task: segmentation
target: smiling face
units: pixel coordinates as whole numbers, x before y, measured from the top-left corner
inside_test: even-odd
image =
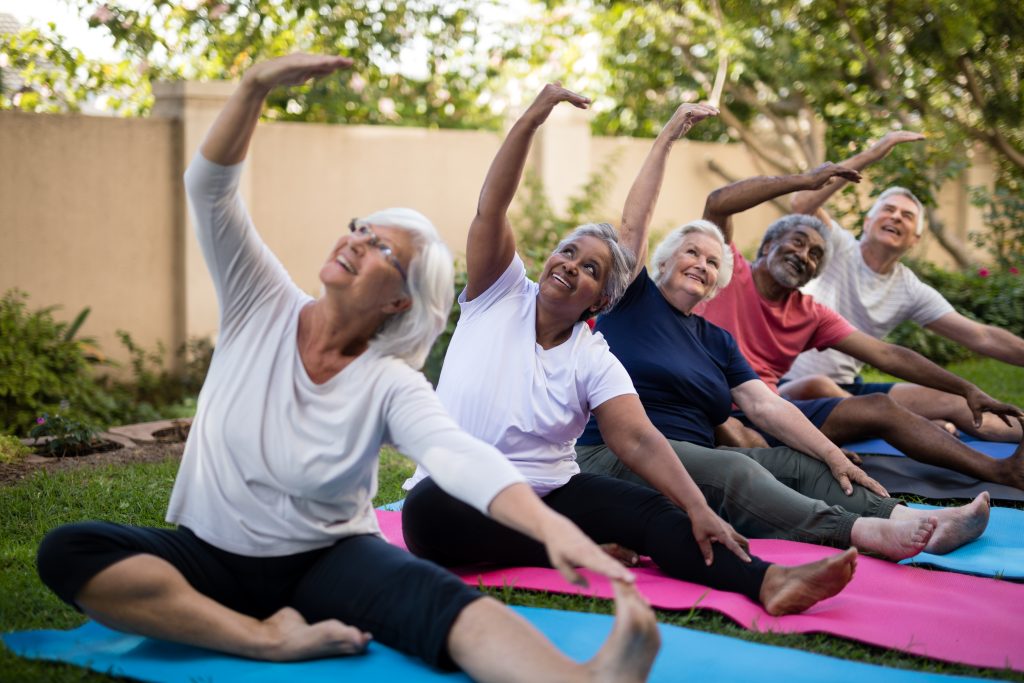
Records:
[[[589,235],[584,235],[566,244],[548,258],[539,280],[539,293],[547,302],[566,309],[568,316],[576,320],[586,311],[595,312],[601,309],[608,297],[603,293],[606,281],[611,269],[611,255],[609,247],[599,238]]]
[[[775,239],[763,245],[762,256],[773,278],[782,286],[789,289],[798,289],[815,277],[824,258],[826,246],[822,235],[813,228],[804,226],[795,226]]]
[[[399,228],[373,225],[372,236],[346,232],[335,244],[320,271],[320,279],[326,289],[349,290],[367,302],[388,301],[407,296],[401,270],[408,272],[413,250],[413,241],[408,231]],[[389,248],[391,253],[389,258],[381,248]]]
[[[914,201],[905,195],[894,194],[885,198],[865,221],[862,240],[867,243],[872,243],[887,247],[904,253],[915,245],[920,238],[916,233],[920,210]]]
[[[663,266],[661,270],[667,271],[667,276],[661,279],[659,287],[665,297],[678,309],[688,313],[695,306],[714,292],[723,258],[723,251],[719,240],[703,232],[694,231],[686,234],[674,254],[671,262]]]

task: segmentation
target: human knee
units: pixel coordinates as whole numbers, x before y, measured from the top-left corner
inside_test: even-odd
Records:
[[[96,522],[83,522],[61,526],[52,530],[44,536],[37,551],[36,559],[37,571],[42,582],[63,600],[71,605],[79,588],[93,574],[91,570],[98,554],[102,553],[104,548],[109,546],[107,535],[103,532],[104,524]]]

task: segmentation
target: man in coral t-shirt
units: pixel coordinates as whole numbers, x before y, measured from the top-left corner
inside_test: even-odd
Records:
[[[819,273],[827,260],[826,225],[810,215],[788,215],[769,225],[753,263],[748,263],[734,246],[731,216],[768,200],[795,191],[821,188],[836,178],[859,181],[858,171],[827,163],[804,174],[775,177],[755,177],[733,183],[710,193],[703,216],[720,227],[733,252],[736,265],[732,283],[700,311],[707,319],[731,332],[756,373],[774,389],[800,353],[808,349],[834,348],[904,380],[963,396],[978,423],[983,412],[1022,417],[1019,408],[996,401],[971,383],[943,369],[910,349],[887,343],[856,330],[839,315],[798,290]],[[908,411],[883,393],[843,398],[828,398],[794,402],[831,441],[841,444],[867,438],[882,438],[915,460],[953,469],[983,480],[1024,488],[1024,445],[1009,459],[997,460],[969,448],[929,420]]]

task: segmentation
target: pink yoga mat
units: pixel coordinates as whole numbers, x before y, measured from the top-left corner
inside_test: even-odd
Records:
[[[982,667],[1007,668],[1024,672],[1024,585],[987,578],[915,568],[861,556],[853,581],[842,593],[800,614],[774,618],[745,596],[711,589],[665,576],[648,562],[636,571],[638,587],[655,608],[685,611],[696,606],[721,612],[750,630],[789,633],[823,632],[924,657]],[[613,592],[607,581],[584,571],[592,582],[589,588],[582,589],[566,582],[554,569],[519,567],[482,571],[472,569],[455,571],[470,585],[507,586],[523,589],[610,598]],[[813,561],[838,552],[834,549],[791,541],[751,540],[751,551],[766,560],[788,566]],[[377,511],[382,530],[391,543],[403,547],[400,512]]]

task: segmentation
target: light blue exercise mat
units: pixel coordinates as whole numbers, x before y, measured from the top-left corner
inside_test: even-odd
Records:
[[[266,663],[226,656],[196,648],[120,634],[91,622],[73,631],[34,631],[3,635],[4,643],[15,653],[28,658],[61,661],[143,681],[166,683],[265,683],[296,680],[305,683],[332,683],[393,682],[412,683],[469,681],[464,674],[442,674],[413,659],[373,643],[366,655],[288,664]],[[876,681],[916,683],[980,680],[874,666],[790,649],[759,644],[662,624],[660,628],[662,643],[650,680],[667,683],[696,678],[702,681],[728,681],[755,680],[759,683],[832,683]],[[544,632],[558,647],[580,662],[592,656],[612,628],[612,616],[517,607],[513,608]],[[515,658],[522,653],[509,653],[508,666],[516,666]]]
[[[992,507],[989,524],[982,537],[945,555],[935,555],[925,552],[901,562],[904,564],[927,565],[958,572],[986,576],[996,576],[1007,579],[1024,580],[1024,510],[1001,507]],[[940,509],[929,505],[910,504],[910,507],[921,509]]]

